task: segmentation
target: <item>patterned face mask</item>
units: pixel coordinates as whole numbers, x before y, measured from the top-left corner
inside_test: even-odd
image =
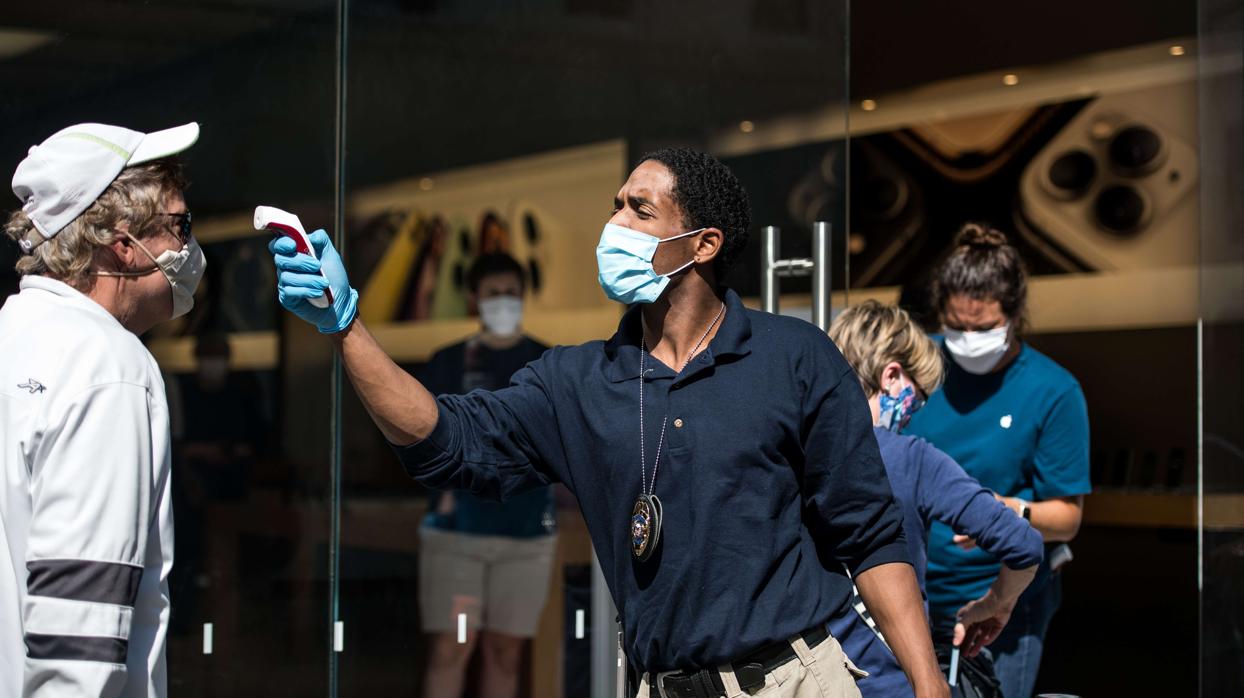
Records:
[[[907,425],[912,415],[925,405],[925,400],[918,398],[912,385],[908,384],[901,390],[898,396],[892,396],[883,390],[880,395],[879,426],[896,433],[900,433]]]

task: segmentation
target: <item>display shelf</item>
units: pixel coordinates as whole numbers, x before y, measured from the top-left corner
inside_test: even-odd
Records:
[[[1198,519],[1196,494],[1184,494],[1114,491],[1094,493],[1086,497],[1083,521],[1084,525],[1153,528],[1197,529]],[[1207,530],[1244,530],[1244,493],[1205,494],[1204,503],[1204,522]]]
[[[459,341],[478,331],[479,321],[473,318],[415,323],[395,323],[368,327],[389,356],[401,363],[419,363],[427,360],[435,350]],[[526,313],[523,323],[525,333],[549,345],[574,345],[597,339],[608,338],[616,331],[622,308],[614,304],[596,308],[535,313]]]
[[[1198,293],[1202,273],[1244,278],[1244,269],[1237,266],[1202,270],[1191,267],[1034,277],[1030,283],[1033,333],[1123,330],[1194,326],[1198,317]],[[591,308],[530,312],[525,319],[526,332],[551,345],[569,345],[612,336],[622,311],[620,304],[604,303]],[[374,325],[369,327],[384,348],[398,361],[413,363],[425,361],[435,349],[459,340],[477,330],[477,321],[471,318]],[[274,370],[280,358],[277,332],[255,332],[230,335],[235,370]],[[150,342],[150,349],[166,372],[179,373],[194,371],[193,338],[159,338]],[[880,287],[833,293],[832,304],[835,309],[870,298],[889,304],[898,300],[898,287]],[[782,311],[798,314],[811,308],[809,294],[786,294],[780,300]],[[759,298],[744,298],[748,307],[759,308]]]
[[[401,363],[419,363],[428,360],[435,350],[463,339],[478,331],[479,323],[474,317],[461,319],[369,325],[368,329],[392,358]],[[611,336],[616,330],[622,307],[611,304],[598,308],[545,312],[530,315],[524,319],[524,329],[527,334],[549,345],[570,345]],[[279,363],[280,351],[279,334],[273,331],[230,334],[228,338],[232,349],[231,366],[232,370],[275,370]],[[149,348],[164,372],[174,374],[195,371],[194,337],[156,338],[149,343]]]

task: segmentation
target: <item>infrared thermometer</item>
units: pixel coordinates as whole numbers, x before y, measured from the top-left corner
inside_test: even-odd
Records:
[[[256,207],[254,214],[254,226],[256,230],[268,229],[277,235],[288,237],[296,243],[296,251],[318,259],[307,234],[298,217],[293,214],[275,207],[261,205]],[[320,308],[326,308],[331,306],[333,302],[333,297],[331,289],[325,289],[324,295],[307,300],[314,306]],[[323,277],[323,271],[319,274]]]

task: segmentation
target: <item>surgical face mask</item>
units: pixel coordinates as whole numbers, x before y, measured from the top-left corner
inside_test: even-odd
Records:
[[[973,374],[982,375],[990,372],[996,367],[1009,348],[1010,341],[1008,324],[986,331],[961,331],[943,327],[942,332],[945,339],[945,345],[955,362],[966,371]]]
[[[490,298],[480,301],[478,305],[482,324],[486,331],[499,337],[511,337],[518,332],[523,314],[523,303],[520,297],[509,295],[503,295]]]
[[[191,310],[194,304],[194,294],[205,271],[206,261],[204,254],[196,239],[191,238],[189,242],[179,250],[166,250],[157,257],[150,252],[147,247],[127,232],[124,232],[155,265],[155,269],[139,271],[108,272],[102,271],[95,273],[100,276],[113,276],[130,277],[145,276],[158,270],[164,275],[171,288],[173,303],[172,319],[183,316]]]
[[[597,249],[598,281],[609,298],[626,304],[655,302],[665,290],[672,276],[692,266],[694,259],[667,274],[660,275],[655,272],[652,263],[658,245],[702,232],[703,228],[676,235],[663,240],[654,236],[610,223],[605,225]]]
[[[897,433],[906,427],[913,414],[925,405],[925,401],[917,397],[913,386],[909,384],[904,387],[897,396],[892,396],[886,391],[881,391],[879,403],[879,417],[878,426]]]

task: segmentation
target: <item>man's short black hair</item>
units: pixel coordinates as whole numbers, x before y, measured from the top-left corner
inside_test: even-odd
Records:
[[[505,274],[516,274],[519,280],[520,289],[525,291],[526,281],[524,270],[521,264],[507,253],[490,253],[479,256],[472,264],[468,271],[466,280],[468,289],[471,293],[477,293],[483,279],[490,276]]]
[[[639,163],[650,160],[663,164],[674,175],[673,199],[685,215],[683,223],[687,231],[708,227],[720,228],[724,237],[722,248],[715,259],[714,270],[719,284],[747,244],[751,220],[748,195],[731,170],[711,155],[688,148],[670,148],[654,151],[644,156]]]

